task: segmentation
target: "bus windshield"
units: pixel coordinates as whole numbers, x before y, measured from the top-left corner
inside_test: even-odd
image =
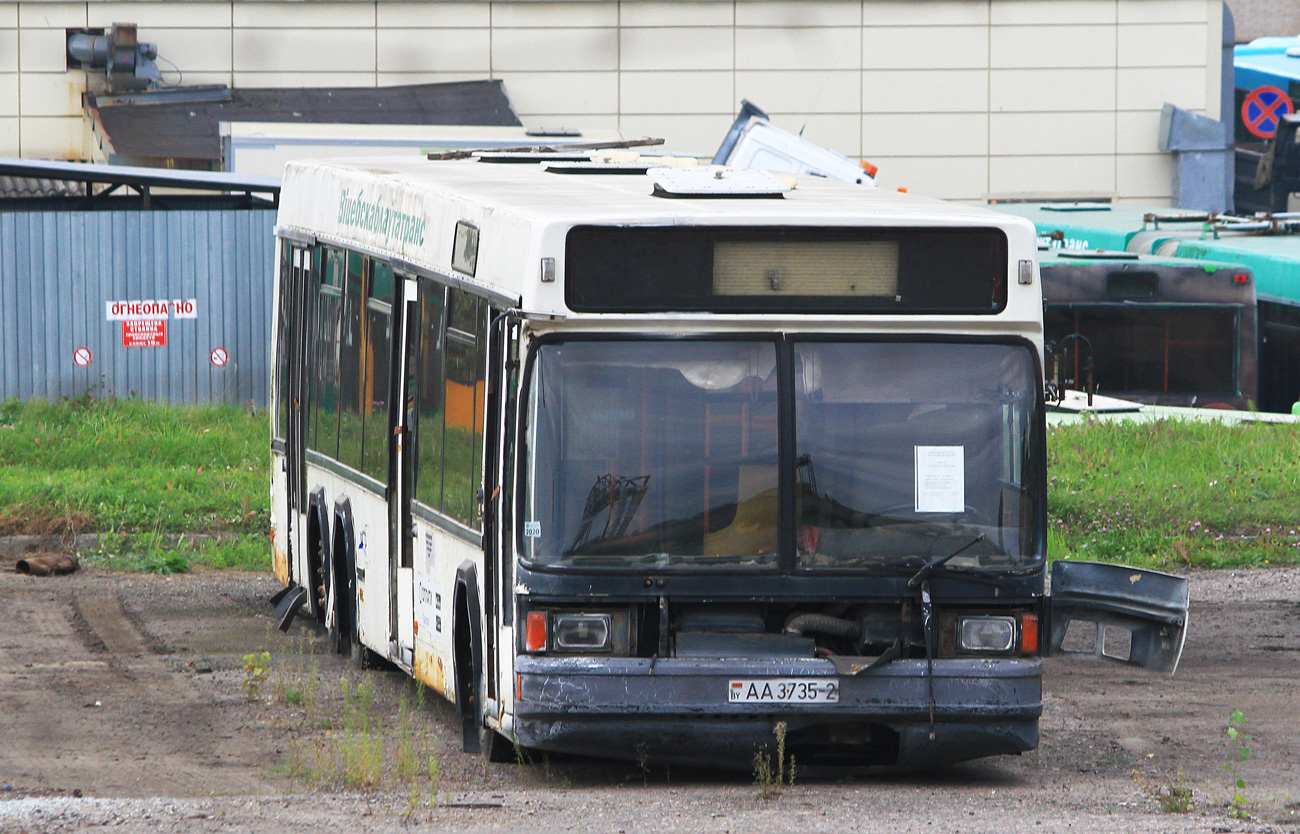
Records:
[[[574,341],[542,343],[534,361],[528,402],[522,534],[523,560],[543,567],[665,568],[749,570],[903,569],[949,553],[984,535],[950,565],[987,568],[1018,567],[1041,558],[1042,439],[1039,389],[1033,351],[1028,345],[957,342],[795,340],[778,347],[777,341]],[[792,552],[782,553],[781,541],[793,542]],[[794,439],[782,451],[782,432]]]

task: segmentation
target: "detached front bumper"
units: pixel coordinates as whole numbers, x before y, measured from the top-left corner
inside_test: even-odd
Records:
[[[928,766],[1035,749],[1042,706],[1040,661],[1036,659],[946,659],[933,662],[933,725],[925,660],[897,660],[875,671],[840,677],[829,660],[570,658],[522,656],[516,658],[517,694],[512,726],[517,743],[529,747],[619,758],[749,767],[756,749],[774,746],[774,729],[780,721],[787,725],[787,745],[804,764]],[[731,680],[757,678],[822,678],[839,680],[839,701],[831,704],[727,703]]]

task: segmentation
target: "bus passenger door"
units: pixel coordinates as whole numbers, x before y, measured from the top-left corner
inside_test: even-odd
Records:
[[[499,701],[499,677],[512,673],[508,657],[514,654],[514,640],[503,639],[513,624],[513,576],[512,518],[513,468],[510,463],[513,455],[513,394],[516,378],[518,322],[512,317],[490,309],[488,336],[485,457],[482,501],[485,551],[484,610],[485,632],[494,638],[485,641],[485,654],[488,698]]]
[[[415,585],[413,567],[413,525],[411,509],[415,448],[414,438],[417,415],[418,356],[420,335],[418,284],[414,278],[399,280],[400,307],[396,308],[394,342],[396,346],[391,401],[399,405],[391,410],[389,498],[390,586],[390,640],[396,641],[399,661],[410,668],[414,666]]]
[[[1055,655],[1091,656],[1171,674],[1175,672],[1183,649],[1189,604],[1189,584],[1187,579],[1159,572],[1118,565],[1087,562],[1057,561],[1051,567],[1051,594],[1047,599],[1050,634],[1049,653]]]
[[[288,530],[290,534],[289,551],[289,573],[291,579],[298,573],[294,569],[294,557],[305,552],[306,543],[304,526],[301,521],[306,511],[305,423],[307,388],[305,371],[307,343],[307,308],[313,252],[311,248],[285,241],[290,248],[288,269],[282,280],[281,315],[283,319],[284,338],[281,347],[285,353],[281,360],[280,384],[285,387],[281,393],[279,406],[285,413],[282,423],[285,434],[285,477]]]

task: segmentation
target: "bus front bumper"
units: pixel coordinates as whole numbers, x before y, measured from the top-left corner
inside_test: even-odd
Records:
[[[933,661],[932,678],[924,660],[899,660],[858,675],[839,675],[830,660],[575,658],[517,656],[516,700],[511,729],[517,743],[525,747],[626,759],[750,767],[756,750],[774,751],[777,724],[784,723],[788,746],[804,764],[922,767],[1035,749],[1038,741],[1038,719],[1042,712],[1041,663],[1038,659],[944,659]],[[837,703],[730,703],[728,694],[733,680],[838,680]]]

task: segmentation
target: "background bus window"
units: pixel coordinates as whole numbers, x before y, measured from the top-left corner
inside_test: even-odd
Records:
[[[365,368],[362,402],[362,472],[377,480],[386,481],[388,474],[388,458],[390,375],[392,348],[392,304],[394,293],[393,269],[388,264],[371,261],[371,278],[365,308],[363,364]]]
[[[314,311],[314,319],[311,335],[314,343],[307,357],[312,388],[311,399],[313,414],[312,428],[307,437],[308,447],[331,458],[337,457],[338,450],[339,392],[339,355],[340,331],[343,309],[343,291],[345,266],[343,253],[339,250],[321,247],[319,254],[321,263],[318,272],[320,279]]]
[[[443,513],[468,526],[477,526],[477,489],[485,388],[483,372],[486,345],[484,316],[487,306],[476,297],[457,289],[449,289],[446,343],[446,358]]]
[[[365,385],[365,365],[363,361],[364,312],[364,275],[365,257],[350,251],[346,256],[347,264],[339,360],[340,382],[340,406],[338,460],[345,465],[361,471],[363,441],[362,402]]]
[[[442,509],[443,473],[445,375],[444,359],[445,313],[445,287],[428,280],[421,280],[419,284],[420,326],[420,340],[417,390],[418,414],[415,451],[417,462],[414,490],[415,500],[435,510]]]
[[[1093,347],[1096,385],[1100,393],[1121,394],[1131,392],[1232,395],[1238,393],[1237,366],[1238,308],[1144,304],[1140,306],[1049,307],[1044,319],[1046,339],[1059,342],[1070,333],[1086,335]],[[1066,355],[1065,376],[1082,379],[1076,366],[1073,345]]]

